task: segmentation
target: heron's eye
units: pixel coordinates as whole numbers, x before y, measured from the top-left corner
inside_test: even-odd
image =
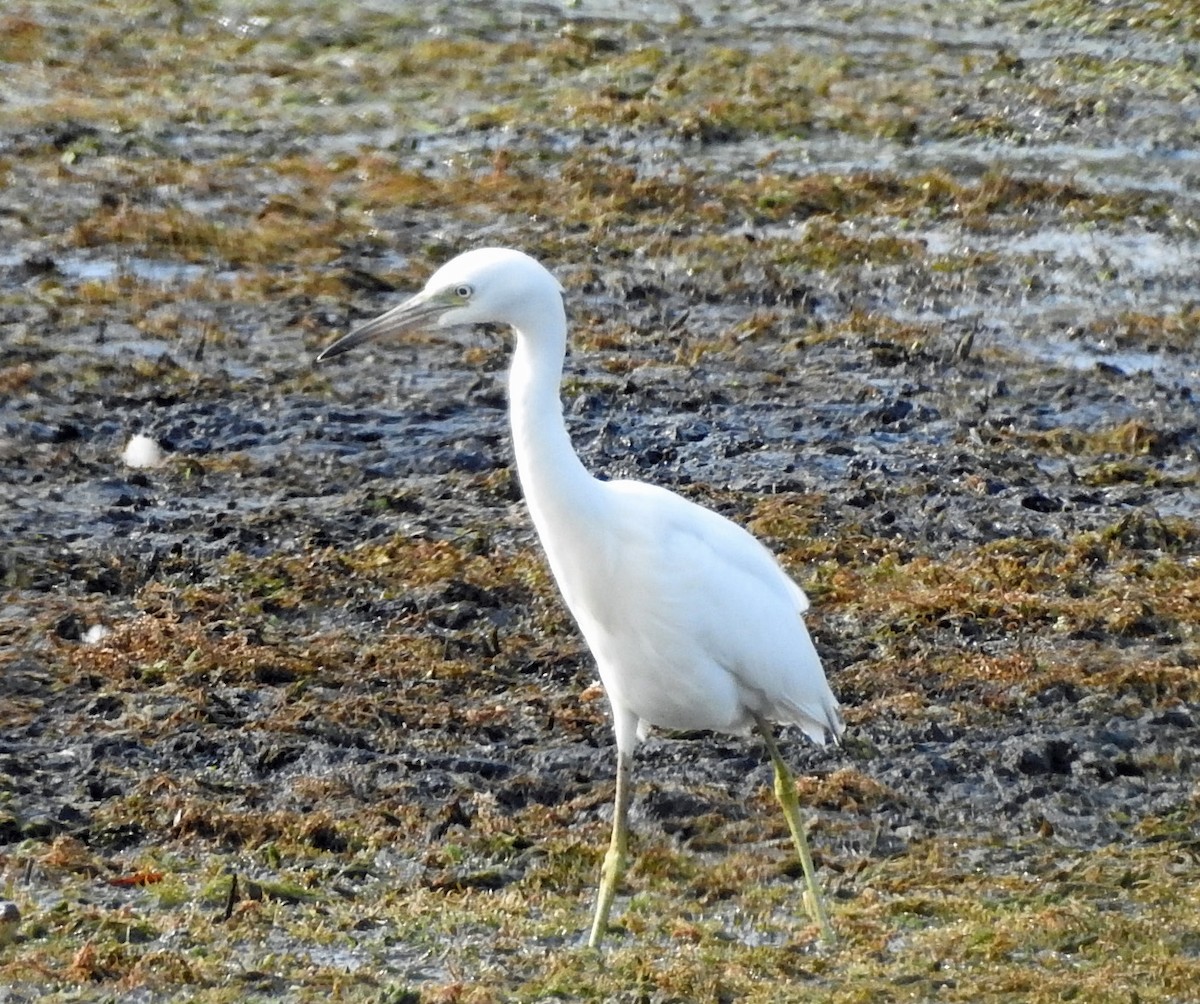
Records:
[[[461,299],[465,300],[470,298],[473,292],[472,287],[466,284],[461,284],[455,288],[455,295]]]

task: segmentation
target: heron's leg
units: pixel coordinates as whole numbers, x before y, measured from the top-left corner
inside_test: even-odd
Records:
[[[807,911],[820,930],[822,942],[834,944],[835,936],[826,911],[817,881],[796,791],[794,777],[789,767],[782,757],[774,740],[769,723],[755,715],[756,726],[773,761],[775,773],[774,791],[785,815],[805,875],[806,889],[804,898]]]
[[[631,797],[632,753],[619,750],[617,760],[616,793],[614,807],[613,827],[610,845],[603,862],[594,919],[588,942],[589,948],[598,948],[607,929],[608,916],[623,869],[628,845],[628,811]]]

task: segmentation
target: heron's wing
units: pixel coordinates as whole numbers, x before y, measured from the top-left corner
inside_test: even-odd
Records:
[[[800,723],[811,736],[821,739],[826,729],[836,734],[841,730],[840,714],[802,617],[809,605],[806,595],[761,543],[740,526],[671,492],[634,482],[614,483],[631,503],[621,508],[639,522],[622,536],[630,543],[628,587],[637,593],[637,614],[646,624],[662,626],[663,644],[684,645],[685,639],[671,635],[686,632],[686,641],[731,674],[745,692],[747,705],[766,717]]]
[[[612,482],[610,486],[628,497],[632,503],[621,507],[630,523],[618,538],[639,541],[639,553],[654,556],[660,569],[670,572],[685,589],[712,600],[730,601],[743,594],[750,603],[769,597],[774,603],[786,603],[798,617],[811,606],[805,592],[785,572],[773,554],[748,531],[719,514],[667,490],[637,481]]]

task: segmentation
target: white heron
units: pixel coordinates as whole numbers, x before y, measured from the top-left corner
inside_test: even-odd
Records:
[[[617,750],[616,790],[611,843],[604,858],[589,946],[600,945],[627,854],[632,763],[635,747],[650,726],[744,734],[754,727],[761,736],[775,767],[775,788],[805,873],[805,907],[827,943],[834,937],[816,879],[792,776],[775,743],[769,722],[793,723],[819,745],[844,730],[841,714],[803,620],[809,600],[759,541],[735,523],[666,489],[631,480],[601,481],[589,474],[574,451],[564,423],[560,394],[567,330],[562,287],[544,267],[522,251],[486,247],[460,255],[438,269],[419,293],[327,347],[317,359],[327,360],[369,340],[425,328],[499,322],[515,330],[515,346],[509,378],[509,410],[516,463],[523,492],[554,577],[595,659],[612,712]]]

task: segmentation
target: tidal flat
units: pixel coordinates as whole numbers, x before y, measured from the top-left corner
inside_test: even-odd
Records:
[[[1200,3],[1003,2],[487,3],[25,0],[0,11],[0,891],[18,915],[0,924],[0,1004],[50,1001],[645,1002],[968,1002],[1182,1004],[1200,1000]],[[563,402],[576,448],[595,473],[662,483],[751,527],[813,598],[809,624],[849,723],[843,745],[820,750],[784,728],[839,944],[819,946],[761,743],[752,737],[654,733],[636,758],[632,853],[603,955],[581,947],[610,824],[616,752],[590,658],[553,585],[522,502],[506,433],[506,332],[439,333],[313,366],[322,346],[388,307],[459,251],[495,243],[523,248],[562,279],[572,331]],[[161,446],[162,464],[132,468],[121,457],[135,434]]]

